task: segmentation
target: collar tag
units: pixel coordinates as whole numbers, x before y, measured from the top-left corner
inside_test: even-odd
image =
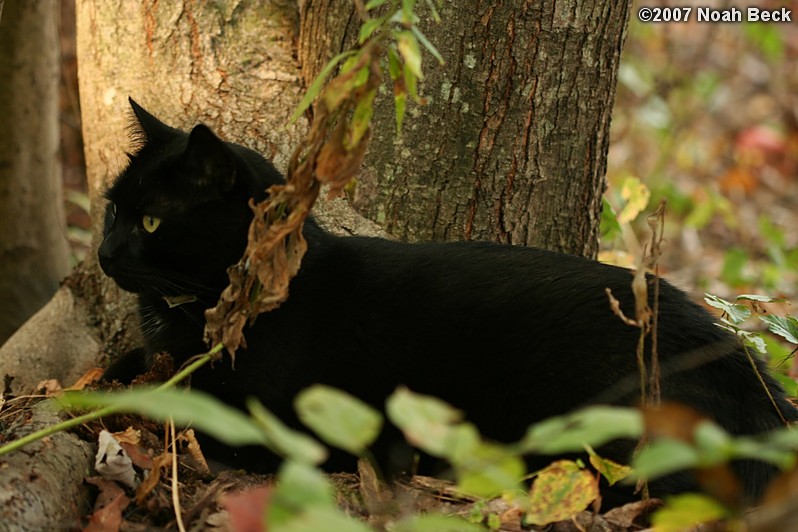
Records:
[[[167,304],[170,309],[189,303],[196,302],[198,297],[191,295],[181,295],[179,296],[163,296],[163,299]]]

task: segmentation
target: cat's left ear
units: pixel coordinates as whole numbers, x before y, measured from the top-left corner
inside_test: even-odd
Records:
[[[134,140],[140,140],[149,143],[157,144],[167,142],[176,136],[178,132],[174,129],[168,126],[151,114],[130,97],[128,99],[134,115],[135,121],[132,126]]]
[[[188,143],[184,156],[193,168],[197,175],[193,176],[201,185],[218,187],[223,191],[229,190],[235,182],[235,159],[229,148],[207,126],[200,124],[192,129],[189,136]]]

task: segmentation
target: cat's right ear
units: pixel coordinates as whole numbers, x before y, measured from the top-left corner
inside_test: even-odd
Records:
[[[141,139],[144,143],[165,141],[174,135],[174,130],[170,127],[163,123],[147,111],[131,98],[129,96],[129,102],[133,111],[137,124],[134,124],[134,135],[144,137]]]

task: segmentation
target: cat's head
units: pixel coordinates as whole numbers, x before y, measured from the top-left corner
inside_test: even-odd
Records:
[[[222,141],[203,125],[196,125],[189,134],[167,126],[130,99],[135,118],[134,133],[140,147],[129,158],[129,163],[105,194],[109,202],[106,208],[103,240],[98,251],[100,266],[123,290],[162,297],[195,296],[202,300],[213,299],[227,283],[226,268],[240,259],[246,246],[248,226],[253,215],[247,203],[250,198],[262,199],[268,186],[282,181],[280,174],[264,159],[251,150]]]

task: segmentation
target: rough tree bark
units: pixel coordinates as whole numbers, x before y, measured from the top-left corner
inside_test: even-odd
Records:
[[[59,70],[58,25],[58,5],[48,0],[9,3],[0,27],[0,346],[23,323],[50,299],[69,270],[69,255],[66,241],[59,158],[58,102],[57,94]]]
[[[428,53],[425,57],[426,82],[420,87],[430,103],[409,120],[400,139],[394,135],[392,101],[386,92],[376,110],[376,132],[359,183],[355,207],[399,238],[414,240],[477,239],[537,246],[592,257],[597,254],[601,201],[617,70],[630,6],[629,1],[514,1],[474,0],[466,10],[460,2],[444,2],[439,11],[444,23],[435,25],[429,16],[422,17],[421,29],[446,59],[446,65],[437,65]],[[307,1],[301,19],[300,57],[306,82],[317,74],[323,63],[354,40],[359,25],[348,0]]]

